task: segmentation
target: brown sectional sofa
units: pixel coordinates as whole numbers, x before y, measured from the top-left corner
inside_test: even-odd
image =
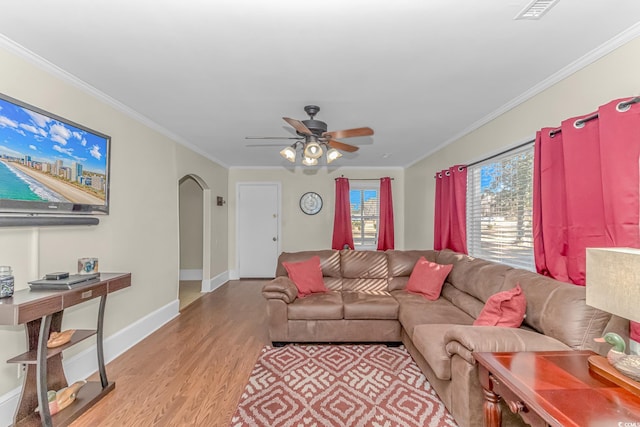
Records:
[[[628,322],[585,305],[585,288],[556,281],[535,273],[448,251],[388,251],[384,252],[323,250],[280,254],[275,279],[263,286],[263,294],[267,301],[270,337],[275,344],[290,342],[402,342],[461,427],[481,426],[483,398],[473,351],[532,351],[590,349],[605,355],[608,348],[592,341],[610,330],[628,338]],[[472,325],[488,298],[495,293],[514,288],[519,283],[527,299],[526,317],[520,329]],[[414,265],[420,256],[440,264],[453,264],[453,268],[444,285],[439,299],[432,301],[404,290]],[[315,255],[320,256],[325,285],[331,291],[298,298],[296,286],[288,277],[282,262],[295,262],[308,259]],[[520,419],[503,409],[504,425],[520,424]]]

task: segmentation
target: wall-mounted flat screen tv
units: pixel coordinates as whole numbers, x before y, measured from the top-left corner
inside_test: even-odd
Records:
[[[110,137],[103,134],[7,96],[0,94],[0,213],[53,214],[109,214],[109,185]]]

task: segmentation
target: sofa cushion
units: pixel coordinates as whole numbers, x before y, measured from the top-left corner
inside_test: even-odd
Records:
[[[388,288],[389,291],[399,290],[403,290],[405,289],[409,279],[409,276],[398,276],[394,277],[390,277],[389,279]]]
[[[289,320],[334,320],[343,318],[343,305],[341,292],[333,291],[328,292],[312,294],[303,299],[298,298],[292,303],[288,305],[287,316]]]
[[[527,301],[526,316],[523,323],[539,332],[552,337],[568,345],[573,349],[591,349],[595,351],[603,350],[592,340],[602,334],[611,319],[611,314],[605,312],[586,305],[586,292],[585,287],[561,282],[529,271],[518,269],[513,269],[506,274],[505,282],[513,287],[519,283]]]
[[[446,299],[462,310],[473,318],[477,318],[484,307],[484,302],[460,290],[449,283],[445,281],[441,294],[442,298]]]
[[[432,301],[439,298],[445,279],[453,267],[453,264],[445,265],[438,264],[427,260],[421,256],[416,263],[408,281],[406,288],[407,292],[419,294]]]
[[[374,292],[370,293],[360,292],[343,292],[342,296],[344,307],[344,319],[398,319],[398,314],[399,304],[393,296],[387,292]]]
[[[328,291],[324,283],[321,269],[319,256],[314,256],[306,260],[298,262],[283,262],[283,264],[288,273],[289,277],[294,283],[298,289],[298,297],[303,298],[313,293]]]
[[[287,272],[285,268],[282,264],[284,262],[298,262],[306,260],[316,255],[320,257],[320,262],[323,275],[324,277],[341,278],[340,261],[340,253],[336,250],[318,250],[316,251],[286,252],[282,252],[279,257],[278,260],[275,277],[282,276],[286,276]]]
[[[510,289],[516,285],[505,285],[505,276],[507,272],[513,269],[512,267],[497,263],[453,252],[449,250],[443,250],[438,253],[436,262],[440,264],[454,264],[453,269],[449,275],[447,281],[460,290],[478,299],[484,303],[493,295],[499,292]]]
[[[363,292],[370,291],[388,291],[388,266],[386,252],[372,251],[365,251],[343,250],[339,252],[341,257],[342,290]]]
[[[420,257],[423,257],[429,261],[434,262],[436,261],[437,251],[433,250],[409,250],[405,251],[401,250],[387,250],[385,253],[387,254],[389,274],[390,278],[389,283],[389,290],[404,289],[416,263]]]
[[[433,301],[427,300],[419,295],[409,293],[405,290],[398,290],[390,292],[400,305],[399,310],[398,319],[410,338],[412,337],[414,326],[422,324],[453,324],[472,325],[474,319],[449,301],[443,298]]]
[[[475,326],[496,326],[517,328],[521,325],[525,315],[526,309],[526,299],[519,285],[516,285],[513,289],[497,293],[488,299],[482,311],[473,324]]]

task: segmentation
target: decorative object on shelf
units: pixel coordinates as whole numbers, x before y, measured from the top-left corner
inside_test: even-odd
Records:
[[[69,330],[58,332],[52,331],[47,342],[47,348],[55,348],[68,343],[71,339],[76,329],[69,329]]]
[[[317,193],[313,192],[307,192],[302,195],[299,202],[302,212],[308,215],[314,215],[318,213],[322,209],[323,203],[321,196]]]
[[[640,356],[636,355],[628,355],[624,352],[626,347],[624,339],[617,334],[611,332],[606,334],[601,338],[596,338],[595,341],[600,342],[606,342],[613,346],[607,354],[607,360],[613,367],[626,376],[629,377],[635,381],[640,381]]]
[[[53,273],[47,273],[44,278],[46,280],[58,280],[65,279],[69,277],[69,273],[67,272],[55,272]]]
[[[79,258],[78,261],[78,274],[91,274],[98,273],[98,258]]]
[[[47,393],[50,414],[54,415],[69,406],[76,399],[78,391],[88,382],[83,380],[82,381],[78,381],[69,386],[58,391],[50,390]],[[39,413],[39,406],[34,410]]]
[[[286,117],[282,118],[296,130],[298,137],[246,137],[246,139],[293,139],[297,141],[280,151],[281,156],[290,162],[295,163],[298,149],[300,149],[303,166],[315,166],[319,164],[319,160],[326,150],[326,164],[330,163],[343,156],[341,151],[352,152],[358,151],[359,147],[336,140],[338,139],[365,136],[370,136],[375,133],[371,128],[367,127],[356,128],[338,131],[327,131],[327,125],[324,121],[315,120],[314,116],[320,111],[320,107],[313,105],[308,105],[303,108],[310,118],[302,121]]]
[[[593,307],[632,321],[640,322],[640,293],[638,289],[640,282],[640,249],[630,248],[586,248],[586,303]],[[623,338],[606,333],[603,340],[615,346],[609,351],[608,363],[600,356],[593,356],[589,360],[590,369],[636,394],[640,396],[640,384],[636,380],[640,379],[640,356],[624,354],[625,347]]]
[[[12,270],[10,266],[0,266],[0,298],[7,298],[13,296],[14,290],[14,277],[12,274]]]

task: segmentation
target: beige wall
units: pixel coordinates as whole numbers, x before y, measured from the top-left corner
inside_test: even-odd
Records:
[[[392,186],[395,227],[395,246],[399,249],[404,248],[404,229],[403,225],[404,205],[404,171],[398,168],[372,169],[341,168],[330,171],[325,168],[317,170],[296,168],[295,170],[279,169],[233,169],[229,171],[229,243],[230,270],[235,270],[236,256],[236,227],[235,206],[237,182],[281,182],[282,211],[281,216],[281,251],[292,251],[326,249],[331,248],[334,212],[335,186],[335,178],[343,175],[348,178],[378,178],[386,176],[393,177]],[[299,207],[299,198],[307,191],[317,192],[323,198],[323,208],[318,214],[310,216],[303,213]],[[275,149],[273,155],[278,155]]]
[[[227,196],[227,170],[196,154],[87,93],[0,47],[0,92],[112,136],[110,215],[100,217],[99,226],[23,228],[0,228],[0,264],[12,266],[17,290],[28,288],[27,282],[54,270],[75,272],[77,257],[99,257],[100,271],[131,272],[133,276],[132,287],[110,295],[107,302],[105,322],[105,338],[110,336],[146,316],[176,301],[179,269],[178,180],[189,172],[199,174],[217,193]],[[16,367],[3,362],[26,350],[23,327],[0,326],[0,396],[20,386]],[[226,208],[212,208],[211,236],[215,236],[216,247],[211,252],[214,273],[226,271],[228,262],[226,255],[227,237]],[[97,300],[65,311],[63,328],[95,328]],[[65,352],[66,357],[71,357],[91,345],[91,339]]]
[[[227,194],[228,184],[228,170],[197,153],[181,145],[176,145],[176,158],[177,176],[180,178],[190,175],[199,179],[201,184],[210,194],[208,206],[203,211],[208,212],[209,218],[205,218],[204,243],[209,253],[208,260],[210,267],[210,276],[202,278],[207,279],[213,278],[227,271],[229,260],[227,255],[228,251],[228,203],[221,206],[216,206],[216,196],[222,196],[226,202],[228,198]]]
[[[203,191],[197,182],[192,177],[187,177],[179,183],[179,219],[180,241],[180,270],[201,270],[203,266]]]
[[[421,161],[406,169],[405,242],[406,248],[433,248],[433,227],[434,173],[450,165],[469,163],[534,138],[536,131],[543,127],[558,126],[563,119],[595,111],[597,107],[613,99],[640,95],[640,37],[630,42],[502,115],[475,131],[461,138]]]

